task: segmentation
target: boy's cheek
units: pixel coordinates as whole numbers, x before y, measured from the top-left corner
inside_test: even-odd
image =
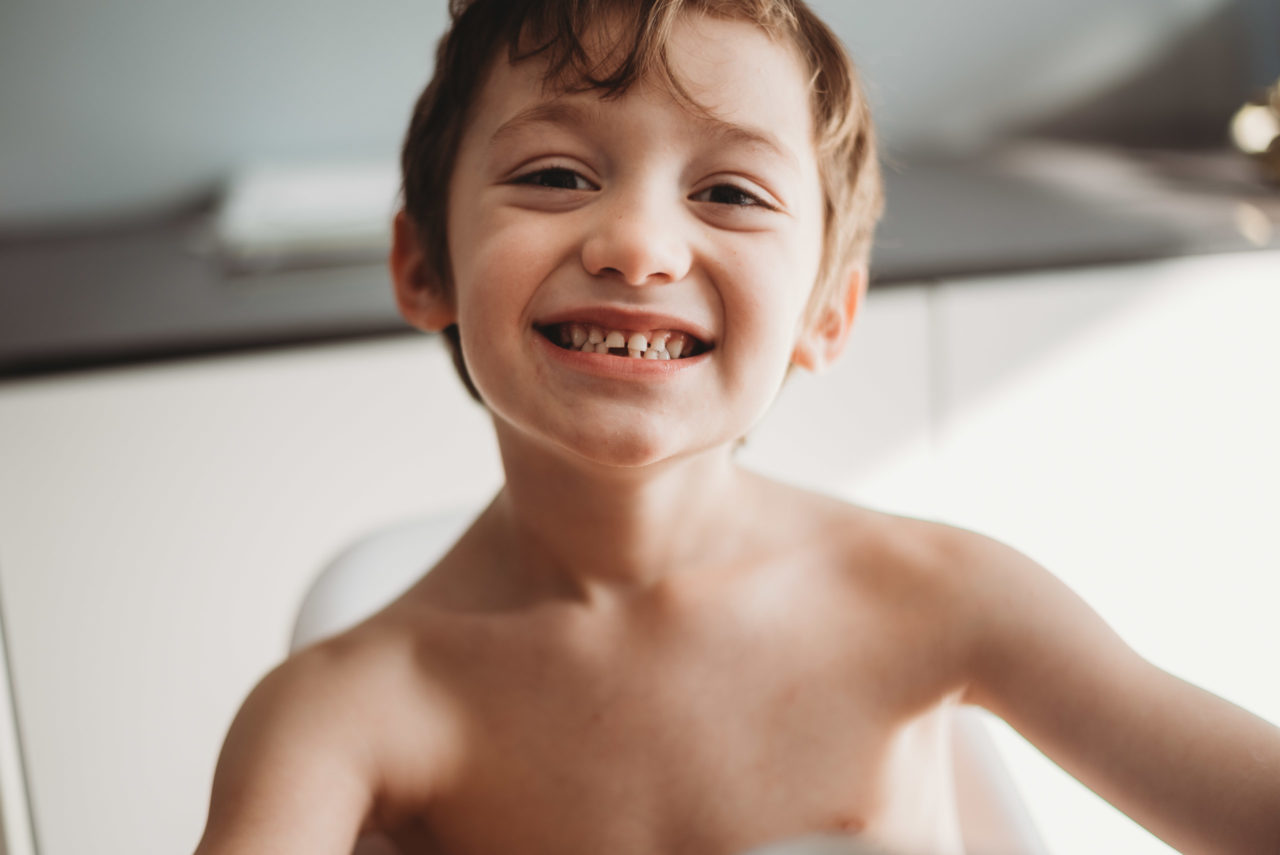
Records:
[[[460,240],[456,250],[462,269],[471,268],[491,276],[496,270],[517,275],[517,280],[532,280],[539,274],[550,270],[572,251],[572,243],[566,229],[550,222],[549,218],[537,218],[518,221],[509,217],[495,217],[478,223],[473,240]]]
[[[549,275],[552,269],[548,264],[547,244],[525,230],[496,228],[483,232],[484,222],[471,234],[454,235],[451,241],[455,291],[460,326],[464,336],[464,353],[471,347],[485,347],[497,337],[518,335],[528,315],[529,304],[538,287]]]

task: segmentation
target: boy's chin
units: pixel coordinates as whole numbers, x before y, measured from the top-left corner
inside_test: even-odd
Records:
[[[638,470],[659,465],[692,454],[688,448],[666,436],[657,436],[633,430],[602,435],[598,433],[587,437],[577,437],[563,444],[565,450],[584,462],[611,468]]]
[[[654,467],[694,457],[717,448],[720,444],[704,440],[699,442],[690,437],[674,435],[672,431],[651,425],[642,426],[634,425],[617,428],[596,426],[585,430],[579,425],[574,429],[543,436],[541,441],[533,441],[531,450],[540,448],[542,452],[562,457],[570,461],[596,467],[640,472],[646,468]],[[730,441],[723,444],[725,448],[731,450],[735,442]],[[506,430],[513,430],[513,426],[507,425]]]

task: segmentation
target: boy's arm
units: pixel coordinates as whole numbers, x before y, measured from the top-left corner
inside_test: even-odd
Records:
[[[351,855],[355,839],[372,806],[375,780],[371,754],[351,705],[352,691],[343,691],[331,656],[322,646],[307,650],[277,667],[256,686],[239,711],[225,740],[215,775],[207,825],[195,855],[327,855]]]
[[[1180,852],[1280,854],[1280,729],[1226,701],[1170,675],[1137,656],[1088,606],[1034,561],[997,542],[965,532],[949,547],[970,587],[965,598],[977,608],[968,615],[974,655],[967,701],[982,705],[1004,719],[1065,770]]]

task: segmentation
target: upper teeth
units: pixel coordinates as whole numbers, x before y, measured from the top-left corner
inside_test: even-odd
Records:
[[[659,330],[638,332],[606,329],[592,325],[572,323],[559,325],[558,330],[558,339],[563,346],[586,352],[605,353],[614,348],[625,349],[631,358],[662,359],[677,359],[690,348],[691,340],[687,334],[675,331]]]

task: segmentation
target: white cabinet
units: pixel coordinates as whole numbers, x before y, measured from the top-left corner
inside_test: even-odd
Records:
[[[294,612],[321,562],[352,538],[377,525],[484,496],[500,481],[496,455],[483,411],[465,398],[439,343],[421,336],[101,372],[0,386],[0,593],[39,855],[180,855],[193,849],[203,826],[214,762],[235,710],[257,679],[285,653]]]
[[[1280,723],[1280,685],[1275,678],[1280,642],[1274,623],[1280,592],[1280,340],[1280,253],[1260,253],[947,283],[936,294],[937,393],[940,406],[936,469],[944,518],[1002,539],[1040,561],[1086,599],[1139,652],[1159,666]],[[1092,795],[1006,729],[1000,739],[1034,816],[1054,852],[1166,853],[1171,851]]]

